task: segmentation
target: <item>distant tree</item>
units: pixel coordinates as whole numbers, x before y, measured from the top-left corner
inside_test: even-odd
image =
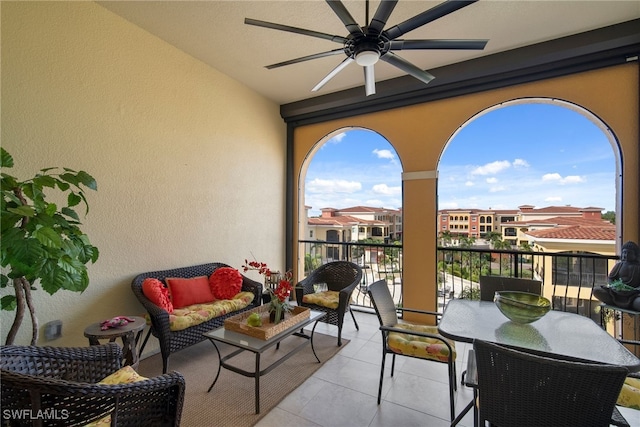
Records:
[[[492,247],[495,248],[496,241],[497,242],[501,242],[502,240],[502,234],[494,231],[490,231],[492,232],[488,232],[485,236],[485,239],[489,241]]]
[[[611,211],[608,211],[603,214],[602,215],[602,219],[606,220],[612,223],[613,224],[615,224],[616,215],[615,212]]]
[[[452,236],[450,231],[447,230],[440,233],[440,237],[442,246],[450,246],[452,242]]]
[[[475,237],[463,236],[460,237],[460,242],[459,246],[463,248],[471,248],[474,244],[476,240]]]
[[[520,244],[520,250],[529,252],[533,250],[531,246],[528,241],[521,241]]]

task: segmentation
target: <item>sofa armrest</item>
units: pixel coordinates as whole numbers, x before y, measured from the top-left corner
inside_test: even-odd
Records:
[[[262,298],[263,288],[262,284],[247,277],[242,274],[243,280],[241,291],[252,292],[254,295],[254,300],[252,301],[252,305],[257,307],[261,304]]]

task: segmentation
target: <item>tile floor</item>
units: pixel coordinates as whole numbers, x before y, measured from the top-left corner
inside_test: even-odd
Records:
[[[430,427],[450,426],[449,416],[447,374],[446,364],[425,361],[404,357],[397,357],[394,377],[385,376],[381,404],[377,406],[377,397],[381,357],[381,335],[377,318],[374,314],[355,312],[360,330],[355,329],[352,319],[347,315],[343,329],[343,336],[351,341],[335,356],[263,418],[256,427],[300,427],[309,426],[338,427],[347,426],[360,427],[407,427],[411,426]],[[456,413],[462,410],[472,398],[472,390],[459,385],[456,397]],[[458,354],[457,369],[458,379],[466,367],[466,357],[470,344],[456,343]],[[640,427],[640,412],[622,407],[621,412],[632,426]],[[319,323],[316,332],[337,336],[337,327]],[[465,427],[473,427],[473,416],[470,412],[459,425]],[[386,370],[390,371],[391,357],[388,357]]]

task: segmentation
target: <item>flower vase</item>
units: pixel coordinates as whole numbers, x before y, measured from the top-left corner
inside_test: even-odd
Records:
[[[284,314],[281,306],[276,306],[275,308],[274,306],[270,312],[270,322],[274,324],[276,324],[280,323],[283,319],[283,314]]]

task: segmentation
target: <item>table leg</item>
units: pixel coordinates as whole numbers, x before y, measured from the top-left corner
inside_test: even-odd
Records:
[[[312,329],[310,338],[310,342],[312,350],[314,356],[318,362],[318,363],[322,363],[321,362],[317,355],[315,351],[313,340],[314,334],[315,329],[318,323],[318,321],[316,321]]]
[[[136,342],[134,331],[130,331],[122,336],[123,348],[123,354],[125,361],[125,365],[129,365],[137,369],[138,362],[138,358]]]
[[[219,364],[217,373],[213,382],[207,391],[209,393],[217,381],[218,380],[222,365],[222,360],[220,352],[214,341],[211,340],[212,343],[218,355],[219,360]]]
[[[255,370],[255,413],[258,414],[260,413],[260,374],[261,376],[260,369],[260,353],[256,353]]]

